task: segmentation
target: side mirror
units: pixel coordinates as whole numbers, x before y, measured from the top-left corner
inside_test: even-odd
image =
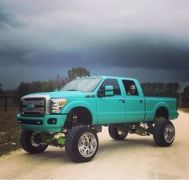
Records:
[[[114,94],[114,89],[112,85],[107,85],[109,86],[105,86],[105,96],[113,96]]]

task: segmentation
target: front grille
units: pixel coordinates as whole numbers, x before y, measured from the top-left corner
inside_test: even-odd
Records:
[[[21,102],[20,107],[20,111],[22,116],[44,116],[46,107],[46,99],[44,98],[24,98],[26,99],[22,99]]]

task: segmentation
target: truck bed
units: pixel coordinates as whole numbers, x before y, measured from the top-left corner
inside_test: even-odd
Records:
[[[177,113],[177,102],[175,98],[167,97],[169,98],[165,97],[154,97],[146,96],[144,97],[145,103],[145,109],[146,111],[145,120],[149,121],[150,119],[151,121],[153,116],[154,118],[154,112],[157,112],[154,110],[159,108],[158,107],[162,106],[166,107],[169,111],[169,119],[173,119],[177,118],[178,114]]]

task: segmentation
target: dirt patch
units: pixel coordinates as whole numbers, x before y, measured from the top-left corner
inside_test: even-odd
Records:
[[[78,180],[106,180],[145,179],[152,179],[156,180],[159,179],[163,180],[180,179],[189,179],[189,153],[189,149],[188,126],[189,128],[188,114],[180,111],[178,119],[173,121],[176,131],[176,139],[172,146],[168,147],[160,147],[156,146],[152,136],[138,136],[133,134],[128,136],[124,141],[118,141],[112,140],[108,133],[107,127],[103,127],[103,131],[98,134],[99,140],[99,149],[97,154],[91,162],[83,163],[74,163],[69,160],[64,148],[60,149],[55,147],[49,146],[45,152],[40,154],[29,154],[22,150],[13,153],[0,159],[0,179],[55,179]]]
[[[184,112],[189,113],[189,108],[180,108],[179,110]]]

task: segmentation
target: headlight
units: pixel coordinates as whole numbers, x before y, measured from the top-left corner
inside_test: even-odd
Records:
[[[65,106],[66,102],[66,99],[51,99],[51,104],[50,102],[51,106],[51,113],[59,113],[61,109]]]

